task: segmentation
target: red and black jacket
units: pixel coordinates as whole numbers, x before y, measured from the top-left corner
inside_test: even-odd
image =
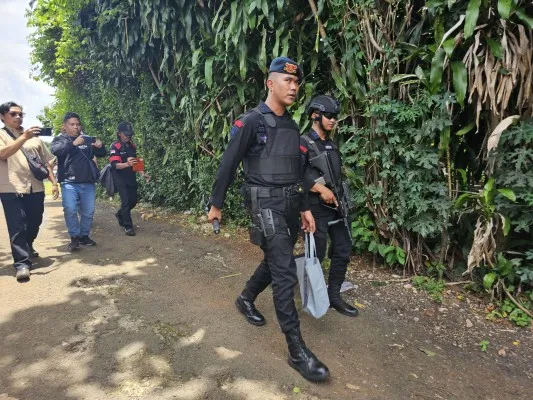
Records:
[[[136,146],[133,142],[126,143],[119,140],[113,143],[110,148],[110,154],[109,161],[113,168],[113,177],[118,184],[125,184],[129,186],[137,185],[135,172],[134,172],[132,167],[128,167],[123,169],[116,169],[116,163],[126,163],[129,157],[137,157]]]

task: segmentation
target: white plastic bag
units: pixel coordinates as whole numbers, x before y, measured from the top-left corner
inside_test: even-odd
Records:
[[[330,305],[325,281],[320,262],[316,254],[315,242],[313,233],[308,233],[305,237],[305,253],[304,257],[299,257],[295,259],[297,269],[297,273],[302,300],[303,310],[316,318],[320,318],[325,315]]]

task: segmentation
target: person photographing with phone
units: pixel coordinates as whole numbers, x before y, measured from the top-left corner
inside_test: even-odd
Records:
[[[26,129],[22,127],[24,114],[21,106],[13,102],[8,102],[0,105],[0,118],[5,126],[0,131],[0,198],[4,211],[16,273],[16,277],[19,282],[29,281],[32,264],[31,259],[38,257],[38,253],[34,250],[33,245],[43,219],[45,194],[43,180],[48,172],[48,178],[52,183],[52,192],[55,200],[60,195],[50,162],[55,159],[48,149],[38,137],[41,132],[41,128],[36,126]],[[30,167],[30,159],[40,162],[44,172],[41,177],[36,177]]]
[[[99,177],[99,171],[94,157],[103,157],[107,154],[103,144],[99,139],[83,135],[81,129],[81,119],[79,115],[69,111],[64,116],[61,135],[54,137],[51,147],[51,151],[58,159],[58,180],[61,184],[63,209],[66,225],[71,239],[66,251],[71,252],[79,250],[81,245],[92,246],[96,244],[90,237],[90,232],[92,227],[96,196],[95,183]]]
[[[137,205],[137,192],[138,186],[136,176],[137,171],[148,182],[150,178],[144,171],[144,160],[137,157],[137,147],[132,140],[134,133],[131,123],[125,121],[118,123],[117,130],[117,140],[111,145],[109,161],[112,166],[113,179],[118,190],[121,202],[120,208],[115,215],[120,226],[124,228],[125,235],[134,236],[137,234],[134,229],[131,214],[131,210]]]

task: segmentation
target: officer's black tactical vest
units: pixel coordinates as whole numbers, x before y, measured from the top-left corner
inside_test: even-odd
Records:
[[[257,106],[250,111],[260,114],[267,135],[266,144],[260,154],[248,154],[243,161],[245,176],[258,178],[270,185],[276,187],[289,186],[298,182],[301,180],[300,152],[299,145],[300,137],[297,128],[292,129],[288,128],[281,128],[276,126],[276,119],[272,113],[262,113]]]
[[[332,141],[328,141],[328,146],[329,144],[333,148],[324,150],[328,152],[331,163],[332,172],[336,181],[340,185],[342,181],[342,163],[339,150]],[[321,154],[322,153],[313,139],[306,135],[303,135],[302,138],[309,144],[308,149],[308,158],[310,159]]]

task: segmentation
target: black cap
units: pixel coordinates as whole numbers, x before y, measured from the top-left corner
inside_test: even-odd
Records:
[[[127,136],[133,136],[134,132],[133,133],[133,128],[130,122],[124,121],[123,121],[118,124],[117,131],[122,133]]]
[[[338,114],[340,111],[340,105],[338,101],[330,96],[324,95],[320,95],[313,98],[310,102],[307,109],[307,115],[312,114],[315,110],[318,111],[328,113],[333,113]]]
[[[276,57],[272,62],[269,69],[269,73],[274,72],[296,76],[298,77],[300,81],[303,79],[303,73],[301,68],[296,62],[289,58],[285,57]]]

